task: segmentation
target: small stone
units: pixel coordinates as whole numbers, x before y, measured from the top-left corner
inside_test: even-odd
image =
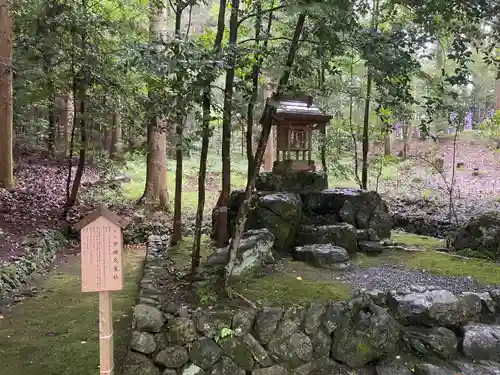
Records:
[[[144,375],[160,375],[160,371],[150,359],[146,356],[142,354],[133,352],[129,352],[125,360],[123,371],[123,375],[135,375],[139,374]]]
[[[160,332],[161,328],[165,322],[164,316],[160,310],[152,306],[141,304],[139,304],[134,307],[134,314],[135,326],[137,330],[147,332],[155,333]]]
[[[239,368],[236,364],[231,358],[227,357],[223,357],[221,360],[214,365],[211,375],[245,375],[245,370]]]
[[[317,331],[321,324],[321,320],[326,311],[326,306],[321,303],[312,301],[309,305],[306,311],[304,322],[304,330],[306,334],[311,335]]]
[[[177,371],[173,369],[165,369],[163,373],[161,374],[164,375],[177,375]]]
[[[269,342],[276,330],[279,322],[283,314],[283,310],[281,308],[269,307],[264,307],[258,313],[255,325],[255,331],[256,337],[261,344],[266,344]]]
[[[184,347],[180,346],[171,346],[173,347],[168,347],[160,351],[155,357],[155,363],[163,366],[169,368],[179,368],[186,364],[189,358],[187,351]]]
[[[177,344],[182,345],[189,343],[195,340],[197,336],[195,324],[193,320],[186,318],[174,318],[168,323],[167,328],[166,336],[169,342],[173,344]]]
[[[314,350],[315,357],[324,356],[328,356],[330,352],[332,341],[329,335],[326,334],[322,329],[318,329],[311,337],[312,343]]]
[[[159,334],[155,334],[155,340],[157,348],[155,349],[160,350],[165,349],[168,345],[168,343],[164,333],[157,333]]]
[[[252,353],[244,342],[241,337],[234,336],[232,337],[228,337],[223,339],[219,342],[226,356],[232,359],[237,365],[245,370],[250,371],[254,368],[254,359]]]
[[[178,311],[178,305],[173,302],[170,301],[166,303],[163,308],[163,311],[170,314],[177,315]]]
[[[289,336],[295,332],[301,327],[304,314],[304,309],[301,307],[291,307],[286,310],[279,324],[275,334],[281,336]]]
[[[182,375],[205,375],[205,373],[203,369],[198,366],[194,364],[192,364],[182,371]],[[140,373],[136,374],[139,375],[139,374]]]
[[[232,316],[230,312],[222,311],[208,311],[197,314],[196,319],[196,326],[199,332],[200,332],[205,336],[211,338],[216,337],[220,332],[222,328],[230,328],[231,324]]]
[[[361,252],[370,253],[379,253],[383,252],[384,249],[382,245],[379,241],[358,241],[359,248]]]
[[[450,369],[446,367],[442,367],[431,364],[416,364],[414,368],[414,374],[417,375],[457,375],[457,371]]]
[[[299,366],[303,362],[311,361],[313,358],[313,349],[311,340],[308,336],[301,332],[297,332],[289,337],[284,337],[274,336],[270,341],[268,345],[268,350],[270,355],[277,363],[286,364],[287,367],[294,368]]]
[[[189,316],[189,311],[187,306],[180,306],[178,309],[178,313],[179,317],[184,318],[188,318]]]
[[[239,310],[234,316],[232,322],[232,328],[236,335],[241,336],[245,335],[250,332],[254,324],[257,314],[255,310]]]
[[[150,333],[145,332],[133,331],[131,339],[130,348],[135,351],[146,354],[150,354],[154,352],[157,346],[156,344],[154,335]]]
[[[326,311],[322,318],[321,322],[322,326],[327,334],[330,335],[333,333],[340,323],[347,306],[344,302],[335,302],[327,306]]]
[[[221,348],[211,339],[207,338],[203,338],[194,342],[192,346],[190,351],[189,356],[192,362],[203,369],[208,369],[222,358],[223,352]]]
[[[268,353],[260,344],[251,334],[247,334],[243,337],[243,341],[246,345],[248,349],[252,354],[255,361],[263,367],[270,367],[273,363]]]
[[[389,364],[377,365],[376,367],[376,371],[377,375],[412,375],[412,373],[408,368],[406,365],[399,363],[392,363],[394,364]]]
[[[282,366],[280,365],[274,365],[274,366],[266,368],[257,369],[252,371],[252,375],[289,375],[288,370]]]

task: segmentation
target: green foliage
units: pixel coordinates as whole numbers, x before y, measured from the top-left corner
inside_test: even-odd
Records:
[[[479,129],[480,133],[490,139],[496,142],[500,142],[500,110],[497,110],[491,117],[481,123]]]

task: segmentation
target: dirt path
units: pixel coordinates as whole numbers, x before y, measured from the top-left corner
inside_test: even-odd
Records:
[[[7,311],[0,311],[0,374],[19,375],[35,374],[40,375],[93,375],[98,373],[98,296],[94,293],[80,293],[80,270],[78,258],[74,256],[69,258],[67,264],[61,265],[53,272],[41,279],[38,288],[40,293]],[[115,328],[115,355],[118,371],[116,375],[121,375],[119,366],[125,354],[129,338],[129,327],[131,320],[131,309],[136,299],[137,287],[145,252],[144,248],[125,250],[125,288],[113,295],[113,301]]]

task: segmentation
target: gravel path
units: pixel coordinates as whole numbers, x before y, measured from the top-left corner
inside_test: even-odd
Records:
[[[378,289],[383,291],[400,290],[408,289],[412,286],[421,286],[446,289],[456,293],[469,291],[474,292],[482,292],[499,287],[495,286],[481,284],[471,277],[441,276],[418,270],[410,270],[399,267],[387,265],[370,268],[354,268],[347,272],[341,277],[342,281],[351,285],[355,290],[364,289]]]

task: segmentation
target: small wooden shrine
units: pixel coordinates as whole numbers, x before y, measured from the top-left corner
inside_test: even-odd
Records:
[[[282,171],[286,170],[303,171],[315,171],[315,164],[312,158],[312,131],[318,129],[324,131],[326,124],[331,120],[332,116],[326,115],[314,104],[312,96],[295,96],[280,94],[268,98],[267,105],[273,107],[276,111],[273,118],[273,124],[276,128],[277,147],[276,148],[276,159],[273,164],[273,171]]]

